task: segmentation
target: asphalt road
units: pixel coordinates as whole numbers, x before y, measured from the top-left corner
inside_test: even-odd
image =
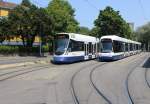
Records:
[[[46,64],[37,64],[28,66],[24,66],[15,68],[11,68],[3,70],[0,70],[0,104],[150,104],[150,60],[148,60],[150,53],[140,53],[142,54],[135,55],[118,61],[110,62],[99,62],[95,60],[88,61],[71,64],[60,65]]]

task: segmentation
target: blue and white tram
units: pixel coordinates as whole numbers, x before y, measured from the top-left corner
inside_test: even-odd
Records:
[[[60,33],[56,34],[56,35],[54,47],[55,52],[54,53],[53,58],[53,62],[56,63],[71,63],[79,61],[87,60],[96,58],[96,56],[98,53],[99,48],[98,50],[99,39],[91,36],[84,35],[72,33]]]
[[[113,35],[109,35],[107,36],[102,36],[100,40],[101,47],[101,51],[98,56],[98,59],[101,60],[116,60],[123,59],[121,58],[127,57],[131,55],[139,53],[141,50],[141,43],[127,39],[123,38]]]

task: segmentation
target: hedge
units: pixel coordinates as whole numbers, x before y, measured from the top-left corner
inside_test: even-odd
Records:
[[[16,46],[8,46],[0,45],[0,54],[6,55],[13,54],[30,54],[28,55],[33,54],[38,54],[39,52],[39,46],[30,47]],[[42,52],[49,52],[49,48],[46,44],[45,46],[42,46]]]

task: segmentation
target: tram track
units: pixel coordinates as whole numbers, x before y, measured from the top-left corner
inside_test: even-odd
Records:
[[[51,67],[49,64],[44,66],[42,65],[35,66],[33,67],[32,65],[31,69],[29,66],[28,68],[24,67],[21,69],[20,70],[21,66],[18,70],[14,69],[16,70],[10,69],[4,69],[0,70],[0,72],[3,71],[7,70],[7,72],[2,72],[4,73],[0,74],[0,82],[13,78],[18,76],[26,74],[37,71],[44,70],[49,70],[45,68],[51,68],[49,69],[57,67],[59,68],[63,66],[61,65],[60,66],[54,65],[52,63]],[[62,65],[64,66],[68,66],[69,65]],[[12,70],[14,71],[11,71]]]
[[[141,60],[137,63],[136,64],[132,69],[131,67],[131,70],[129,72],[125,81],[125,86],[128,97],[128,99],[130,103],[131,104],[136,104],[134,102],[134,98],[133,100],[131,93],[129,89],[129,82],[131,74],[133,73],[136,68],[140,65],[143,60]],[[146,56],[143,58],[146,58],[147,54]],[[146,75],[146,71],[145,74]],[[146,76],[144,77],[146,78]]]
[[[101,97],[103,97],[104,100],[109,104],[113,104],[110,100],[110,98],[109,100],[107,96],[103,94],[103,92],[99,89],[98,88],[96,85],[95,83],[94,85],[94,80],[92,78],[94,71],[98,70],[96,69],[100,67],[99,66],[97,66],[94,68],[93,69],[90,74],[90,79],[92,84],[94,88]],[[130,60],[133,62],[137,59],[137,58],[137,57]],[[111,63],[116,63],[117,62],[121,63],[123,62],[118,62],[121,60],[117,61],[115,61]],[[133,104],[135,103],[130,103]],[[141,63],[141,62],[140,61],[140,63]],[[139,64],[138,63],[138,65],[139,65]],[[103,65],[102,64],[102,66],[103,66]],[[129,94],[129,96],[130,96],[130,95]]]
[[[0,82],[13,78],[18,76],[26,74],[37,71],[44,70],[49,70],[49,69],[53,68],[58,67],[58,68],[62,67],[62,65],[59,66],[51,64],[45,65],[45,63],[43,67],[43,65],[39,65],[28,67],[18,67],[18,69],[1,69],[0,72]],[[67,66],[68,65],[63,65],[63,66]],[[50,68],[48,69],[45,68]]]
[[[148,87],[150,88],[150,84],[148,80],[148,73],[147,75],[148,71],[148,68],[145,68],[145,80]]]
[[[76,93],[76,91],[75,91],[75,87],[74,87],[74,80],[75,80],[75,78],[78,75],[78,73],[80,73],[83,70],[91,66],[91,65],[93,65],[93,64],[90,64],[81,68],[73,74],[72,78],[71,78],[71,92],[72,92],[73,99],[75,104],[80,104],[79,99]],[[94,64],[95,66],[97,63],[96,64]],[[99,63],[98,63],[99,64]]]
[[[95,70],[97,70],[97,68],[99,68],[107,64],[110,64],[108,63],[102,63],[104,64],[97,65],[93,68],[92,68],[90,72],[90,77],[89,75],[90,79],[90,83],[93,87],[94,89],[98,94],[99,95],[109,104],[113,104],[112,103],[107,97],[107,96],[104,95],[98,88],[95,84],[93,78],[92,77]],[[72,78],[71,81],[72,95],[74,99],[74,103],[76,104],[80,104],[80,102],[78,96],[77,97],[76,92],[74,86],[74,80],[77,75],[83,70],[90,66],[89,64],[88,66],[87,66],[83,68],[82,68],[75,73]],[[138,58],[133,58],[132,61],[136,60]],[[113,61],[115,62],[110,62],[112,63],[119,62],[117,61]]]
[[[150,57],[146,62],[143,67],[145,68],[145,80],[148,87],[150,88],[150,84],[148,80],[148,71],[149,69],[147,68],[150,68]]]
[[[97,92],[101,97],[103,97],[104,100],[109,104],[113,104],[108,98],[107,96],[102,93],[103,92],[99,90],[97,86],[96,86],[92,77],[95,70],[96,71],[98,67],[99,69],[99,66],[95,66],[97,67],[94,67],[92,71],[90,73],[90,78],[92,85]],[[132,61],[136,60],[138,58],[133,58]],[[116,61],[112,62],[112,63],[116,63],[117,62],[121,60]],[[123,62],[118,62],[121,63]],[[105,63],[108,64],[110,63]],[[105,65],[105,64],[104,63],[104,65]],[[103,66],[103,65],[102,64],[102,66]],[[100,67],[101,67],[101,66],[100,65]]]
[[[74,80],[75,78],[78,74],[79,73],[83,70],[84,70],[92,65],[95,66],[94,68],[91,68],[90,76],[90,80],[91,84],[97,93],[103,98],[104,98],[104,99],[108,104],[112,104],[112,102],[100,91],[94,83],[93,78],[92,80],[93,73],[94,71],[103,66],[107,64],[110,64],[108,63],[98,63],[98,66],[96,62],[94,65],[92,64],[94,63],[90,64],[81,68],[74,74],[73,75],[71,79],[71,89],[72,95],[74,99],[74,103],[76,104],[80,104],[80,102],[75,90],[74,85]],[[16,77],[22,75],[32,72],[41,70],[45,70],[45,68],[49,68],[51,66],[40,66],[42,67],[37,66],[37,69],[32,68],[28,70],[29,69],[23,69],[16,71],[18,70],[2,74],[0,74],[0,78],[0,82]],[[130,75],[134,70],[134,67],[133,70],[132,68],[127,77],[128,79]],[[6,76],[6,78],[2,78],[1,80],[1,76],[2,77],[5,76]],[[134,104],[134,102],[131,102],[131,104]],[[136,59],[138,58],[133,59],[132,61]],[[130,95],[131,98],[130,100],[132,100],[132,98]],[[126,83],[128,84],[128,80]],[[137,66],[135,68],[139,65],[138,63]],[[117,62],[119,61],[114,61]],[[113,63],[115,62],[110,62]],[[130,92],[128,93],[130,94]],[[141,61],[140,62],[141,64]],[[129,92],[129,89],[128,90]]]
[[[103,66],[104,65],[108,64],[109,63],[104,63],[104,64],[96,66],[97,67],[94,67],[90,73],[90,81],[93,87],[96,91],[108,104],[112,104],[110,100],[100,91],[94,83],[92,76],[94,71],[98,68]]]
[[[15,77],[29,73],[41,70],[46,70],[44,69],[49,68],[49,66],[36,66],[38,67],[34,67],[30,69],[23,69],[12,71],[6,73],[0,74],[0,82],[10,79]],[[36,68],[36,69],[35,70],[35,68]]]

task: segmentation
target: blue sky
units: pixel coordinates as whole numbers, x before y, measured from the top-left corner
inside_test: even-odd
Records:
[[[77,19],[81,26],[85,26],[91,28],[94,26],[93,22],[97,17],[99,13],[99,10],[103,10],[106,6],[110,6],[114,8],[115,10],[120,11],[120,13],[124,19],[128,22],[133,22],[136,28],[150,21],[150,8],[149,3],[150,5],[150,0],[68,0],[71,4],[72,6],[75,10],[75,18]],[[32,3],[39,6],[46,7],[51,0],[31,0]],[[5,1],[17,3],[19,3],[22,1],[20,0],[3,0]]]

